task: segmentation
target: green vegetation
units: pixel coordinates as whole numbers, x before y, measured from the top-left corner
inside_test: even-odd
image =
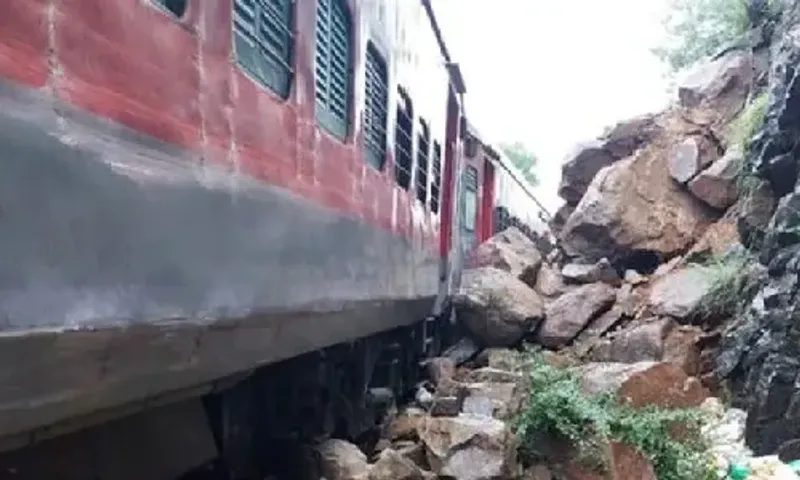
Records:
[[[728,126],[727,139],[730,148],[735,147],[744,150],[748,147],[750,141],[763,124],[767,108],[767,93],[762,93],[751,101]]]
[[[499,146],[509,159],[521,172],[531,186],[536,186],[540,183],[535,171],[538,161],[537,157],[521,142],[516,142],[512,143],[504,143]]]
[[[724,47],[742,38],[748,28],[747,0],[672,0],[668,13],[663,23],[667,34],[665,44],[652,51],[674,71],[679,71],[706,57],[716,54]]]
[[[750,299],[743,295],[748,278],[749,267],[755,260],[748,254],[743,253],[724,257],[713,257],[702,266],[708,276],[710,283],[710,288],[700,305],[698,314],[703,317],[728,317],[736,315],[744,308]]]
[[[747,167],[746,156],[749,145],[754,136],[763,125],[768,105],[768,97],[766,93],[762,93],[753,99],[737,116],[727,127],[726,138],[729,148],[738,149],[742,154],[736,169],[736,183],[740,193],[740,197],[745,198],[750,196],[757,186],[759,182],[757,178]]]
[[[652,461],[658,480],[706,480],[716,477],[709,457],[698,433],[703,418],[697,410],[664,409],[652,407],[634,408],[620,403],[611,395],[588,395],[581,392],[579,380],[573,371],[548,365],[541,356],[535,354],[529,370],[530,387],[528,398],[517,421],[517,433],[521,441],[522,455],[534,457],[540,455],[537,447],[549,437],[567,441],[576,448],[580,459],[587,466],[603,466],[602,445],[611,440],[620,441],[635,448]],[[677,437],[669,432],[677,422],[684,426],[689,434]]]

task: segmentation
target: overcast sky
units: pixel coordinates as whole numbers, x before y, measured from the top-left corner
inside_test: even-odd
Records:
[[[574,144],[598,136],[605,126],[641,113],[657,110],[666,103],[666,88],[662,67],[650,51],[664,33],[659,23],[667,0],[434,0],[433,4],[455,61],[461,63],[467,89],[466,114],[481,132],[494,141],[523,141],[540,159],[538,173],[543,183],[537,190],[541,201],[554,210],[560,203],[556,194],[561,164]]]

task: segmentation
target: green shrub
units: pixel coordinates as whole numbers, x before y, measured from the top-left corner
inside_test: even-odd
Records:
[[[674,71],[679,71],[702,59],[717,53],[725,46],[741,38],[746,31],[749,23],[746,7],[746,0],[672,0],[668,13],[663,22],[667,37],[663,45],[652,51]]]
[[[737,116],[728,126],[727,139],[729,146],[746,150],[751,139],[763,124],[767,108],[767,93],[762,93],[753,99]]]
[[[541,452],[537,452],[537,443],[544,435],[566,440],[577,449],[580,461],[603,461],[598,456],[600,446],[611,440],[620,441],[635,448],[653,463],[658,480],[703,480],[716,478],[704,444],[699,440],[699,435],[688,435],[680,440],[669,433],[669,427],[679,421],[690,432],[698,432],[702,419],[698,410],[665,409],[652,407],[634,408],[619,403],[610,394],[590,395],[581,392],[579,379],[573,371],[548,365],[538,353],[530,364],[529,378],[530,388],[527,400],[517,420],[516,429],[521,442],[522,455],[541,456]]]
[[[737,314],[749,299],[744,298],[742,294],[747,280],[748,267],[754,261],[752,257],[746,254],[737,254],[724,257],[714,257],[704,264],[702,268],[708,277],[711,285],[709,290],[704,297],[700,304],[698,314],[703,317],[729,317]]]

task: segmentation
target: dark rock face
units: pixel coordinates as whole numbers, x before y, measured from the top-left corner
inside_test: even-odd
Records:
[[[769,268],[769,277],[761,282],[759,290],[746,312],[732,325],[722,338],[716,364],[716,375],[729,379],[734,395],[734,402],[748,410],[746,441],[756,454],[765,454],[788,449],[800,439],[800,297],[798,293],[798,275],[800,271],[800,193],[794,193],[798,175],[797,155],[800,151],[800,18],[800,2],[794,1],[785,11],[774,32],[768,92],[769,104],[763,129],[750,145],[747,159],[752,169],[767,181],[779,202],[768,223],[739,218],[740,235],[751,231],[743,232],[743,226],[754,227],[756,241],[745,242],[752,248],[760,247],[760,262]],[[764,208],[757,217],[764,218]]]

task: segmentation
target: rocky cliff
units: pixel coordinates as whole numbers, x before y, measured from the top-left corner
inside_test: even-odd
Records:
[[[800,1],[787,2],[780,17],[767,20],[755,30],[765,33],[760,47],[768,52],[769,62],[766,85],[766,115],[762,126],[750,143],[746,156],[746,167],[753,176],[766,180],[779,201],[767,224],[755,229],[745,218],[738,219],[742,240],[768,270],[766,278],[760,283],[756,296],[735,320],[723,339],[717,362],[717,372],[721,377],[729,379],[735,402],[748,410],[747,443],[757,452],[779,451],[785,458],[797,458],[800,454],[800,327],[798,287],[800,264],[800,198],[797,188],[800,144]]]

